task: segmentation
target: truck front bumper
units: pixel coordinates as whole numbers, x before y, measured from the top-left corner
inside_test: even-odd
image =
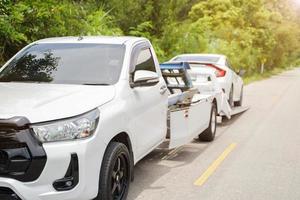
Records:
[[[18,197],[23,200],[86,200],[95,198],[97,196],[100,168],[102,159],[106,145],[102,142],[96,140],[98,139],[94,136],[88,139],[65,142],[47,143],[42,144],[47,156],[47,162],[41,174],[38,179],[32,182],[23,182],[12,178],[0,177],[0,192],[6,190],[14,192],[13,196]],[[71,157],[74,153],[78,157],[79,181],[73,189],[64,191],[57,191],[53,186],[54,182],[65,177],[70,165]],[[8,194],[1,194],[4,195],[11,196],[8,191]]]

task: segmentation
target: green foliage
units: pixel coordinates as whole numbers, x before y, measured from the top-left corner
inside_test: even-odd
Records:
[[[260,72],[260,66],[264,63],[266,70],[271,71],[279,66],[283,68],[300,62],[300,5],[292,4],[292,0],[172,0],[166,1],[146,0],[36,0],[0,0],[0,64],[8,59],[20,49],[30,42],[47,37],[77,35],[129,35],[145,37],[151,41],[161,62],[165,61],[178,54],[187,53],[218,53],[227,55],[231,60],[235,69],[245,68],[249,74],[256,74]]]
[[[42,38],[59,36],[80,35],[121,35],[122,31],[118,27],[114,26],[112,18],[107,12],[100,8],[94,10],[94,6],[90,3],[88,4],[81,2],[76,2],[64,0],[60,1],[56,0],[17,0],[13,1],[3,0],[1,2],[0,31],[0,58],[0,62],[9,58],[28,43]]]
[[[290,6],[287,6],[286,1],[277,1],[275,5],[277,6],[280,4],[285,5],[286,13],[272,6],[269,1],[259,0],[211,0],[209,1],[201,1],[193,6],[189,14],[189,24],[196,26],[206,34],[210,41],[208,48],[203,51],[199,48],[198,52],[212,52],[225,54],[232,60],[234,68],[246,68],[251,74],[259,71],[260,66],[263,62],[269,70],[276,67],[283,67],[289,63],[299,55],[300,44],[299,39],[299,33],[300,23],[297,23],[291,19],[294,13]],[[298,54],[292,53],[298,50]],[[207,30],[203,30],[204,26]],[[288,14],[290,17],[286,18]]]

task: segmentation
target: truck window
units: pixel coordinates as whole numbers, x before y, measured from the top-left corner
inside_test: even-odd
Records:
[[[143,49],[139,54],[137,58],[137,63],[135,67],[135,71],[141,70],[145,70],[149,71],[156,72],[155,64],[150,49]]]

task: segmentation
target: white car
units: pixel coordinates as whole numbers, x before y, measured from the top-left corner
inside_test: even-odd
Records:
[[[160,64],[162,69],[174,69],[173,71],[181,69],[180,74],[182,74],[184,80],[189,80],[192,87],[196,88],[202,94],[207,94],[215,96],[217,108],[217,112],[219,116],[226,116],[229,120],[231,117],[231,112],[232,110],[228,102],[226,94],[223,91],[217,79],[216,74],[216,69],[212,68],[204,67],[197,67],[191,68],[189,62],[172,62],[168,62]],[[170,74],[174,77],[174,73],[174,72]]]
[[[227,96],[226,95],[221,88],[216,76],[216,71],[215,69],[203,68],[195,68],[187,70],[189,75],[190,75],[194,86],[197,87],[201,94],[212,94],[215,96],[217,105],[218,114],[222,116],[223,115],[227,117],[229,120],[231,117],[231,108],[227,100]]]
[[[211,141],[214,137],[216,130],[216,106],[214,96],[207,94],[196,94],[188,88],[183,99],[173,103],[171,107],[167,106],[170,95],[153,48],[150,42],[146,38],[124,37],[68,37],[41,40],[29,45],[19,52],[0,69],[0,199],[17,200],[125,200],[128,192],[133,173],[133,166],[144,157],[168,138],[170,149],[188,143],[196,137]]]
[[[229,103],[231,107],[238,106],[242,106],[243,96],[243,79],[239,76],[242,75],[243,71],[240,71],[240,73],[238,76],[233,70],[227,57],[223,55],[213,54],[184,54],[174,57],[169,61],[184,61],[189,63],[192,68],[207,67],[216,69],[216,75],[219,83],[227,96]]]

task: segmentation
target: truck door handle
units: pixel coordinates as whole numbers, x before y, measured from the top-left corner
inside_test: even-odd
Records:
[[[167,91],[167,86],[163,85],[164,86],[161,86],[160,90],[160,94],[164,95],[163,94]]]

